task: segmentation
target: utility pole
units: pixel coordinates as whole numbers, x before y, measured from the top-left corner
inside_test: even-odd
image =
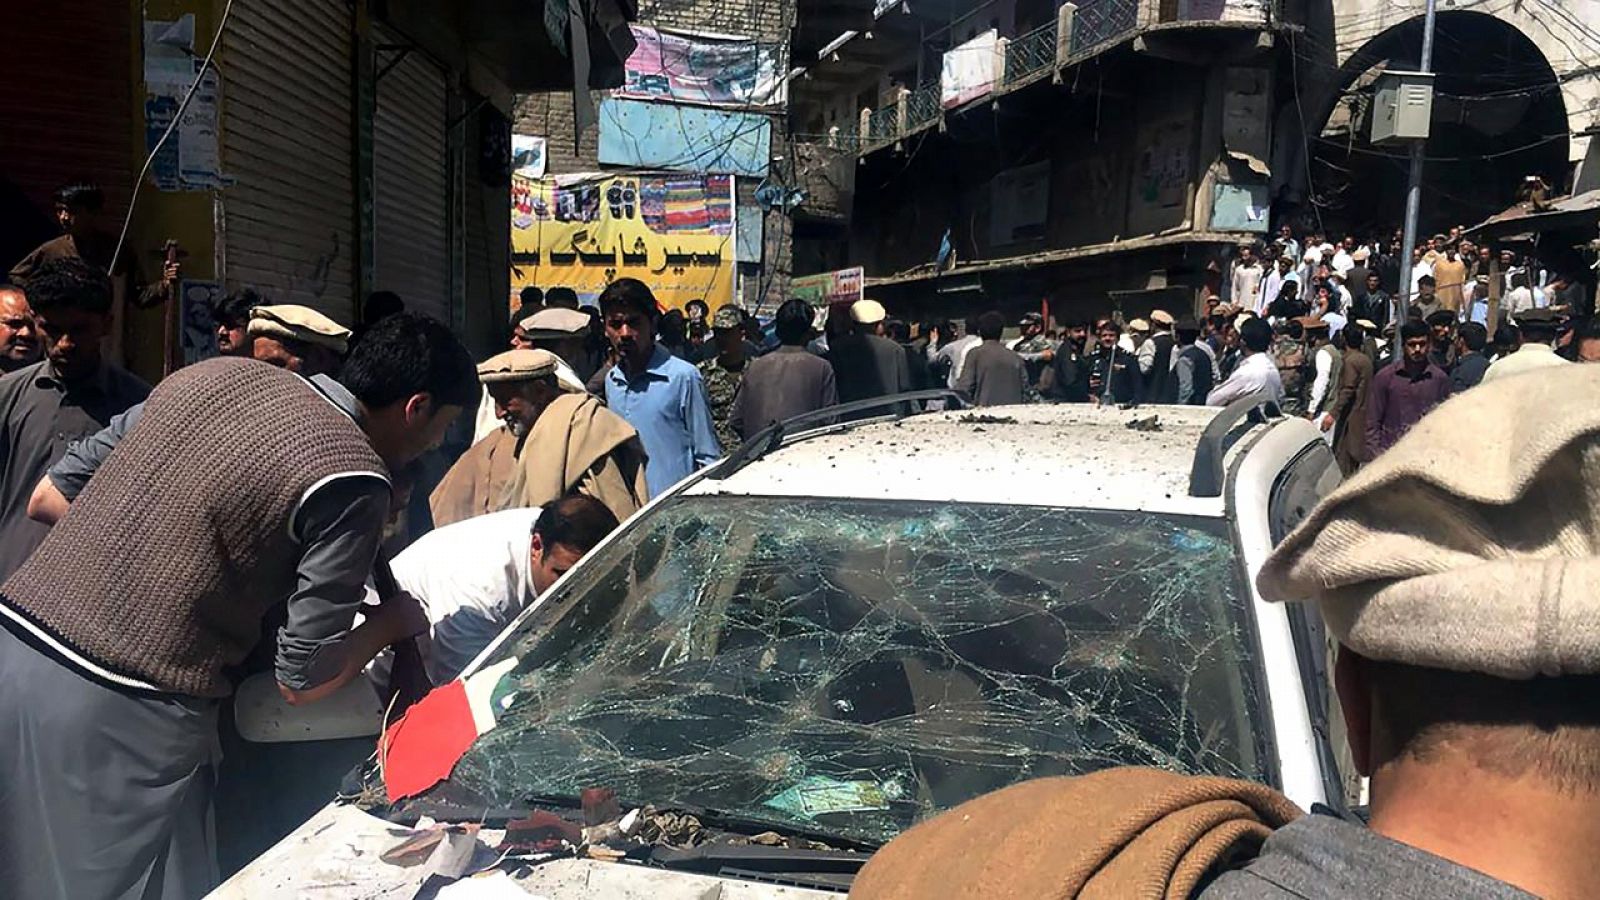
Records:
[[[1398,301],[1396,312],[1394,345],[1391,351],[1394,360],[1401,360],[1399,329],[1407,320],[1411,302],[1414,264],[1413,258],[1416,245],[1422,175],[1426,145],[1426,138],[1413,140],[1409,148],[1409,173],[1401,253]],[[1436,13],[1436,0],[1427,0],[1419,72],[1431,73]]]

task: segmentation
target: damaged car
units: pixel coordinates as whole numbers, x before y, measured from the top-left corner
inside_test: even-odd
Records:
[[[1331,454],[1311,423],[1247,399],[1222,410],[1192,407],[1127,410],[1061,405],[907,414],[889,405],[776,426],[656,500],[599,546],[478,658],[461,680],[436,691],[382,738],[378,752],[336,801],[220,888],[219,897],[332,896],[360,884],[363,896],[406,896],[465,877],[495,879],[541,897],[680,897],[837,897],[876,847],[943,809],[1019,781],[1129,765],[1250,779],[1277,787],[1303,807],[1345,805],[1348,773],[1339,763],[1320,623],[1301,609],[1263,603],[1252,580],[1268,550],[1340,481]]]

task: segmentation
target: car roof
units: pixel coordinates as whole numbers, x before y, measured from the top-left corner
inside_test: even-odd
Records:
[[[1167,406],[1124,409],[1075,404],[1039,404],[919,414],[898,420],[866,422],[810,431],[742,467],[726,478],[695,481],[683,492],[690,496],[719,494],[961,502],[1145,511],[1205,516],[1224,515],[1224,498],[1190,496],[1190,476],[1203,430],[1223,410],[1209,407]],[[1230,455],[1249,442],[1241,438],[1233,443]]]

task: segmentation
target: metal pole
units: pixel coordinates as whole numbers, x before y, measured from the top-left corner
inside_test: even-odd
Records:
[[[1403,358],[1399,332],[1401,326],[1407,320],[1411,299],[1414,264],[1413,259],[1416,244],[1422,174],[1426,144],[1426,139],[1414,141],[1410,147],[1409,174],[1400,263],[1400,274],[1394,336],[1390,349],[1391,359],[1398,363]],[[1436,0],[1427,0],[1419,72],[1430,72],[1435,29]]]

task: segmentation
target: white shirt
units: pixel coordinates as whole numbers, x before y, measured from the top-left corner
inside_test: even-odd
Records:
[[[1411,291],[1410,295],[1413,299],[1419,294],[1419,281],[1424,276],[1432,276],[1434,271],[1431,263],[1424,260],[1415,264],[1411,273]]]
[[[1260,289],[1264,271],[1259,260],[1252,259],[1251,264],[1246,266],[1236,262],[1234,266],[1231,283],[1231,300],[1234,305],[1242,308],[1248,305],[1255,309],[1259,303]]]
[[[1348,323],[1347,317],[1343,314],[1339,312],[1330,312],[1325,314],[1322,318],[1324,322],[1328,323],[1330,336],[1341,333]]]
[[[512,509],[466,519],[425,534],[394,558],[390,567],[400,588],[415,597],[424,608],[430,623],[430,643],[424,664],[434,685],[450,682],[525,609],[536,604],[530,573],[530,544],[532,528],[542,510],[532,507]],[[391,656],[387,651],[373,662],[369,672],[377,683],[387,684]],[[369,601],[377,601],[369,588]]]
[[[1208,406],[1223,406],[1252,394],[1259,394],[1259,399],[1281,404],[1283,399],[1283,391],[1280,373],[1267,352],[1252,353],[1243,358],[1228,379],[1213,389],[1208,396],[1206,402]]]
[[[1545,368],[1559,367],[1569,365],[1569,361],[1557,355],[1552,347],[1537,343],[1526,343],[1515,352],[1493,362],[1485,373],[1483,379],[1484,383],[1494,380]]]
[[[1315,372],[1315,376],[1307,407],[1307,411],[1315,413],[1319,410],[1328,390],[1331,380],[1334,355],[1334,348],[1329,344],[1324,344],[1317,349],[1313,359]]]
[[[1535,305],[1535,298],[1533,292],[1528,287],[1520,286],[1511,290],[1506,299],[1506,311],[1513,315],[1532,309]]]
[[[947,377],[947,386],[951,389],[955,389],[962,373],[967,354],[975,347],[981,343],[981,338],[975,334],[969,334],[953,341],[941,348],[934,359],[944,358],[950,362],[950,367]]]
[[[1347,274],[1349,270],[1355,266],[1355,262],[1352,256],[1341,245],[1335,253],[1332,259],[1330,266],[1332,270],[1343,276]]]

